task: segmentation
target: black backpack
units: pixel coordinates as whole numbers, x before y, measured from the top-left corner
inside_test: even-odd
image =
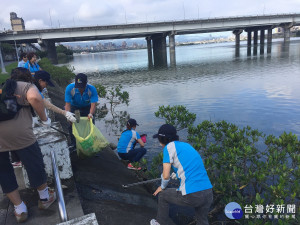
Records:
[[[0,90],[0,121],[4,121],[13,119],[21,108],[23,107],[17,103],[17,96],[14,94],[17,86],[17,82],[15,80],[9,79],[8,78]]]

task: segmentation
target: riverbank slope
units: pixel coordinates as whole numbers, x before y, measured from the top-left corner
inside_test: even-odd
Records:
[[[157,203],[154,197],[142,186],[138,186],[127,189],[122,188],[122,184],[134,183],[139,181],[137,174],[137,172],[130,170],[119,160],[110,147],[108,147],[98,154],[97,157],[93,157],[82,160],[77,157],[76,153],[71,153],[71,159],[74,177],[84,214],[95,213],[99,224],[108,225],[128,224],[137,225],[149,224],[149,221],[156,216]],[[53,104],[61,108],[64,106],[64,89],[60,87],[56,84],[55,88],[49,88],[48,91]],[[63,116],[56,114],[56,120],[60,121],[64,130],[68,133],[67,128],[68,124]]]

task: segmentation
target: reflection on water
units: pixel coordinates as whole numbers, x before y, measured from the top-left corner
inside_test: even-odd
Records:
[[[196,124],[204,120],[218,121],[223,120],[242,126],[249,125],[254,128],[269,134],[279,135],[284,131],[300,134],[300,123],[299,119],[300,111],[300,40],[293,40],[289,45],[280,40],[277,42],[273,41],[272,52],[268,54],[267,44],[263,54],[252,55],[248,56],[246,44],[242,42],[238,57],[236,57],[236,50],[233,43],[176,47],[176,68],[156,69],[148,69],[147,50],[137,50],[118,52],[111,52],[74,56],[74,60],[70,64],[75,67],[76,72],[84,72],[88,74],[90,83],[100,83],[107,86],[122,84],[125,91],[129,91],[130,99],[129,106],[121,106],[118,111],[127,111],[130,116],[136,119],[140,125],[136,130],[141,133],[146,133],[150,136],[155,133],[163,121],[155,117],[154,113],[160,105],[185,105],[189,111],[197,114]],[[159,151],[158,143],[149,138],[147,146],[154,151]],[[99,120],[97,125],[105,135],[104,128],[106,126],[104,120]],[[118,139],[109,135],[108,140],[116,143]],[[183,131],[179,134],[183,137],[187,134]],[[116,126],[112,122],[110,126]]]

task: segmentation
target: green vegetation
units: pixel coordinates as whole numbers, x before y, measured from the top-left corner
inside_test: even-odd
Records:
[[[58,45],[57,47],[56,45],[56,50],[57,54],[61,54],[61,53],[66,55],[69,56],[73,56],[73,51],[67,48],[63,45]]]
[[[65,58],[63,57],[69,56],[73,56],[73,51],[69,49],[68,49],[63,45],[58,45],[57,47],[56,45],[56,50],[58,59]],[[48,52],[46,51],[38,51],[37,50],[36,55],[41,58],[46,58],[48,54]]]
[[[48,52],[46,51],[37,51],[34,53],[38,56],[36,57],[43,59],[41,58],[46,58],[48,54]]]
[[[43,69],[51,74],[51,78],[55,81],[61,86],[64,87],[69,84],[71,80],[75,77],[75,73],[74,75],[73,71],[75,69],[64,66],[59,67],[52,64],[48,58],[42,58],[38,63]],[[4,82],[10,75],[11,71],[15,68],[16,68],[18,63],[16,62],[14,62],[5,67],[8,74],[4,74],[0,73],[0,83]]]
[[[9,74],[2,74],[1,72],[0,77],[0,84],[1,84],[7,80],[10,76]]]
[[[5,43],[3,43],[1,44],[2,54],[9,54],[14,53],[15,55],[15,49],[11,44]]]
[[[161,118],[165,119],[165,122],[174,126],[177,130],[181,130],[185,128],[189,125],[192,125],[194,122],[196,118],[196,114],[188,112],[188,111],[185,107],[180,105],[174,106],[172,107],[168,105],[167,107],[163,106],[160,106],[158,111],[156,113],[155,111],[155,116]]]
[[[16,68],[18,63],[16,62],[14,62],[10,64],[5,67],[7,74],[3,74],[1,68],[0,69],[1,73],[0,74],[0,84],[4,82],[5,80],[9,78],[12,70]]]
[[[179,116],[178,121],[188,127],[188,141],[201,155],[209,177],[213,185],[214,196],[214,200],[210,214],[211,223],[216,222],[217,215],[224,215],[224,207],[231,202],[236,202],[240,204],[242,208],[252,206],[253,208],[253,215],[258,215],[254,213],[257,205],[274,205],[275,209],[273,215],[281,215],[276,210],[277,205],[295,204],[297,213],[300,193],[300,172],[299,168],[300,162],[300,143],[296,135],[284,133],[278,137],[271,135],[266,135],[248,126],[241,128],[233,124],[222,121],[218,122],[204,121],[196,126],[192,126],[185,122],[185,118]],[[263,218],[257,219],[256,217],[249,219],[231,220],[230,223],[243,224],[272,224],[272,221],[267,218]],[[160,174],[157,169],[162,162],[161,152],[157,157],[153,159],[152,168],[147,174],[152,177],[156,177]],[[300,217],[299,213],[295,214],[297,219],[278,218],[278,224],[300,224]],[[176,114],[176,107],[166,109],[169,114]],[[159,108],[160,115],[165,115],[163,111],[163,108]],[[166,123],[169,118],[165,118]]]
[[[120,85],[108,88],[100,84],[95,84],[94,86],[96,87],[99,97],[107,100],[109,105],[109,109],[105,106],[107,105],[102,106],[100,110],[97,110],[95,116],[99,119],[104,118],[108,113],[108,111],[110,111],[110,118],[106,118],[105,121],[105,126],[116,136],[120,136],[120,134],[123,130],[126,125],[127,120],[131,117],[130,116],[127,112],[128,111],[115,111],[116,106],[121,105],[119,104],[124,104],[128,105],[129,101],[129,93],[126,91],[122,91],[122,86]]]
[[[60,86],[65,87],[69,84],[72,79],[74,79],[75,75],[74,72],[73,74],[74,69],[66,66],[63,66],[59,67],[52,64],[48,58],[42,58],[39,62],[39,64],[43,70],[44,70],[50,73],[51,74],[51,78],[57,82]]]
[[[108,89],[102,85],[100,84],[96,84],[95,86],[100,97],[103,98],[107,99],[110,105],[110,109],[113,115],[115,107],[120,104],[124,104],[128,105],[129,101],[129,93],[126,91],[121,91],[122,87],[121,85],[118,85],[114,87],[112,87]]]

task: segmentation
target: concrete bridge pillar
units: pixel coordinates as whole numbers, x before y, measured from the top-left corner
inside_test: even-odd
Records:
[[[265,31],[263,28],[260,32],[260,54],[264,54],[264,45],[265,35]]]
[[[251,47],[252,31],[247,31],[247,46],[250,47]]]
[[[247,56],[251,56],[251,45],[252,31],[250,30],[246,30],[247,32]]]
[[[167,67],[167,59],[166,40],[166,35],[164,34],[155,34],[151,36],[151,37],[153,45],[154,64],[154,67]]]
[[[147,45],[148,59],[148,66],[151,67],[153,66],[152,53],[152,52],[151,37],[146,37]]]
[[[284,24],[286,25],[282,26],[284,34],[284,42],[289,42],[290,40],[290,29],[293,25],[290,23],[288,24]]]
[[[235,51],[236,49],[235,53],[235,56],[238,57],[240,56],[240,34],[244,31],[242,30],[235,30],[234,29],[233,34],[235,34]]]
[[[268,29],[267,40],[267,53],[271,53],[272,38],[272,28],[270,28]]]
[[[254,30],[254,37],[253,35],[254,43],[254,47],[257,46],[258,42],[258,31],[256,30]]]
[[[175,46],[175,33],[171,32],[173,33],[169,34],[169,43],[170,59],[170,65],[171,67],[175,67],[176,65],[176,61]]]
[[[42,50],[47,51],[47,56],[53,64],[57,64],[58,63],[56,49],[55,45],[55,41],[51,40],[38,40],[38,44],[41,46]]]
[[[254,30],[253,40],[254,38],[253,42],[254,42],[253,50],[253,55],[257,55],[257,51],[258,37],[258,30]]]
[[[233,34],[235,34],[235,41],[236,47],[239,47],[240,45],[240,34],[244,31],[242,30],[235,30],[234,29]],[[250,39],[251,41],[251,36]]]

